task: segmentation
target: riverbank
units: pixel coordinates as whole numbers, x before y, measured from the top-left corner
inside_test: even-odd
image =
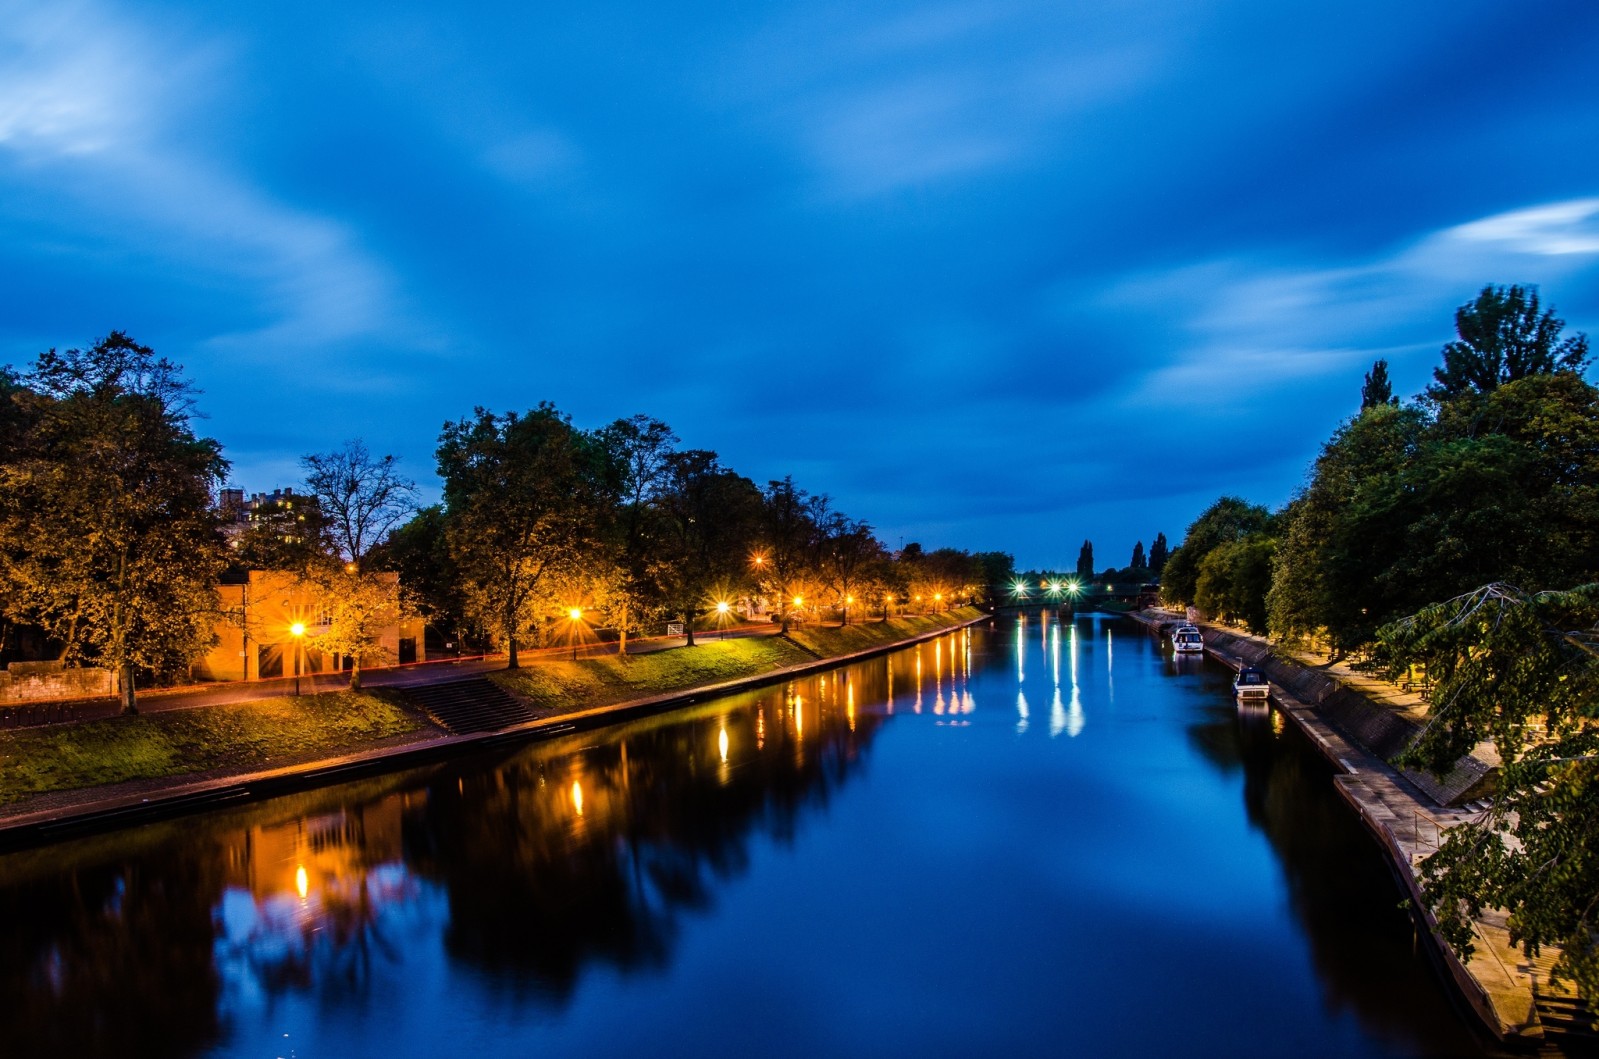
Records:
[[[1340,794],[1356,811],[1388,855],[1392,868],[1427,928],[1433,954],[1462,999],[1495,1036],[1509,1043],[1536,1044],[1544,1035],[1537,1008],[1540,998],[1570,996],[1548,986],[1548,969],[1557,954],[1547,948],[1538,959],[1529,959],[1511,944],[1503,913],[1487,912],[1477,920],[1475,952],[1465,961],[1438,935],[1436,921],[1422,896],[1417,865],[1437,848],[1448,829],[1478,820],[1479,808],[1459,802],[1484,795],[1491,775],[1491,762],[1482,754],[1464,760],[1445,777],[1418,777],[1395,769],[1387,760],[1411,734],[1425,707],[1418,695],[1388,694],[1362,685],[1369,680],[1275,650],[1262,638],[1214,626],[1204,626],[1206,654],[1235,669],[1247,664],[1264,668],[1272,682],[1272,703],[1305,733],[1339,772],[1334,779]],[[1153,630],[1180,616],[1158,612],[1134,612],[1130,616]]]
[[[497,732],[452,735],[431,724],[400,688],[382,694],[338,692],[276,699],[0,733],[0,791],[31,787],[30,795],[0,808],[0,847],[13,848],[317,786],[423,763],[484,747],[546,738],[747,688],[782,681],[917,643],[987,618],[973,607],[937,615],[904,617],[847,627],[807,626],[794,629],[788,639],[701,641],[702,647],[658,652],[623,663],[613,658],[555,661],[496,677],[515,694],[523,678],[544,668],[587,677],[563,693],[570,681],[531,682],[523,691],[544,717]],[[300,715],[314,710],[323,721],[306,726]],[[270,720],[275,716],[296,718],[280,730]],[[748,643],[776,645],[761,651],[737,646]],[[607,666],[626,673],[606,680]]]

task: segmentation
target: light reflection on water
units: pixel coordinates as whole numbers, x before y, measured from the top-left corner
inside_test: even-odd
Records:
[[[424,1055],[541,1050],[590,1054],[704,1054],[703,1025],[717,1025],[716,1049],[774,1054],[1044,1054],[1373,1055],[1456,1054],[1476,1047],[1424,966],[1376,849],[1332,791],[1328,769],[1275,712],[1239,713],[1218,670],[1169,660],[1157,642],[1125,626],[1119,653],[1109,622],[1032,617],[960,633],[846,670],[560,740],[232,811],[0,858],[0,910],[15,927],[0,943],[0,1054]],[[1049,725],[1029,726],[1028,671],[1049,680]],[[914,705],[895,716],[895,689]]]

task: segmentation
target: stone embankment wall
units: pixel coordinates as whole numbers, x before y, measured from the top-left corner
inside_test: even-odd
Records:
[[[1415,740],[1422,728],[1419,723],[1343,684],[1337,677],[1310,665],[1275,655],[1269,644],[1207,625],[1206,642],[1263,670],[1271,681],[1316,710],[1347,737],[1382,760],[1391,761]],[[1477,757],[1463,756],[1448,773],[1437,777],[1423,770],[1400,769],[1401,775],[1440,806],[1458,806],[1492,793],[1493,764]]]
[[[89,668],[67,669],[59,662],[12,662],[0,674],[0,704],[9,705],[57,700],[90,698],[108,696],[114,693],[112,674],[109,670]]]

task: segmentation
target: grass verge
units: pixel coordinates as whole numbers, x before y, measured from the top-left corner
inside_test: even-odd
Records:
[[[394,692],[381,689],[279,698],[13,731],[0,733],[0,805],[14,803],[41,794],[148,779],[232,769],[245,769],[329,756],[366,747],[379,740],[421,728],[426,723]]]
[[[787,640],[777,636],[718,640],[701,637],[694,648],[674,648],[630,657],[626,662],[610,657],[571,660],[543,659],[527,668],[489,673],[490,679],[541,708],[558,712],[573,712],[762,674],[787,666],[893,643],[963,622],[981,613],[973,607],[931,616],[908,616],[842,627],[813,625],[795,627]]]

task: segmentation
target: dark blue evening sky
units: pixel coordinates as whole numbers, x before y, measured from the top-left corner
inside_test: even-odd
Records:
[[[1072,565],[1086,536],[1102,565],[1125,563],[1135,539],[1172,538],[1222,492],[1277,506],[1299,485],[1320,443],[1357,405],[1362,373],[1384,356],[1402,394],[1423,388],[1460,305],[1486,283],[1536,283],[1574,328],[1599,332],[1599,3],[1044,2],[664,4],[166,3],[0,0],[0,364],[123,329],[187,366],[240,485],[251,492],[297,481],[297,457],[360,435],[436,492],[431,454],[441,425],[482,405],[503,412],[550,400],[586,428],[645,411],[758,482],[791,473],[888,540],[1013,550],[1022,565]]]

